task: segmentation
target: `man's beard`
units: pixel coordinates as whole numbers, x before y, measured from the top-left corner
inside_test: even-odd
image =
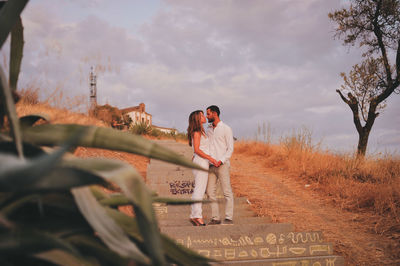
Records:
[[[208,122],[211,123],[213,123],[215,119],[213,118],[208,118]]]

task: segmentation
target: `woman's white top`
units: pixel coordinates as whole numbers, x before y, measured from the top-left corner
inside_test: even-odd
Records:
[[[204,153],[209,154],[210,150],[210,139],[202,134],[201,135],[199,149],[204,152]],[[194,154],[194,155],[203,159],[206,160],[195,153]],[[193,140],[192,138],[193,149],[194,149],[194,145]]]

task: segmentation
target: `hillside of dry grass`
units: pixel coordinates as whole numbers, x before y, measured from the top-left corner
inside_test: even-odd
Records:
[[[253,203],[254,210],[261,216],[267,215],[272,217],[277,222],[286,222],[294,224],[297,230],[322,230],[329,241],[333,242],[335,251],[345,257],[349,265],[400,265],[400,162],[398,158],[387,156],[383,158],[377,157],[372,157],[361,160],[348,155],[339,155],[324,151],[312,146],[302,138],[294,136],[283,140],[279,145],[275,145],[259,142],[244,141],[235,143],[235,150],[232,160],[232,185],[237,195],[248,197]]]
[[[388,230],[392,230],[400,232],[400,159],[391,156],[387,156],[383,158],[376,158],[372,157],[363,159],[358,159],[348,155],[337,155],[326,152],[315,150],[311,147],[307,147],[300,143],[274,145],[257,142],[238,142],[235,147],[235,152],[251,155],[256,155],[262,158],[261,163],[270,168],[277,169],[283,172],[289,173],[309,184],[319,188],[317,190],[327,196],[341,208],[352,211],[369,211],[382,217],[386,222],[378,225],[376,228],[377,233],[387,232]]]
[[[44,114],[49,117],[50,123],[57,124],[71,124],[71,123],[83,125],[107,126],[105,123],[97,119],[84,114],[72,112],[65,109],[61,109],[53,107],[45,103],[27,104],[22,101],[16,104],[17,112],[19,116],[23,116],[31,114]]]

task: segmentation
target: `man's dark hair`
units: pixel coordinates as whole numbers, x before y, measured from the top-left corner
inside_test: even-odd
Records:
[[[207,110],[210,109],[212,112],[216,112],[218,116],[220,115],[220,111],[219,107],[215,105],[212,105],[208,107]]]

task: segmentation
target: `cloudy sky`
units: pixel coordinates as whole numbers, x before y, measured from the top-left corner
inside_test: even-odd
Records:
[[[315,143],[322,141],[323,147],[346,152],[354,150],[357,143],[357,136],[350,109],[339,97],[335,91],[343,83],[338,73],[350,71],[352,65],[361,61],[361,51],[356,47],[343,47],[341,41],[333,39],[334,25],[328,18],[328,13],[348,4],[343,0],[217,0],[198,1],[174,0],[85,0],[31,0],[22,14],[26,41],[19,87],[40,87],[43,95],[57,88],[70,97],[89,94],[88,78],[91,66],[95,66],[98,74],[98,103],[124,108],[137,105],[141,102],[146,103],[146,110],[153,115],[153,123],[160,126],[174,127],[181,131],[186,129],[188,116],[191,111],[215,104],[221,108],[221,119],[231,126],[237,138],[250,139],[255,137],[258,126],[270,125],[274,141],[304,127],[312,132],[312,138]],[[400,95],[393,94],[373,127],[369,143],[369,153],[400,151]],[[2,49],[2,58],[7,54],[7,48]]]

